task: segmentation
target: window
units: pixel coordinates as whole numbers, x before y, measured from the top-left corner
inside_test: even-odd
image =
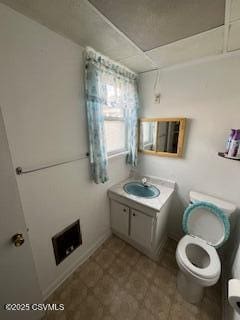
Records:
[[[104,123],[105,133],[107,152],[108,155],[118,154],[127,150],[126,145],[126,136],[127,138],[126,129],[125,116],[124,112],[124,108],[117,106],[116,99],[121,93],[119,88],[116,88],[112,85],[107,85],[107,102],[103,108],[104,116]]]
[[[133,166],[137,166],[137,114],[139,106],[138,99],[136,74],[123,66],[100,54],[91,48],[86,47],[85,78],[86,107],[88,123],[89,145],[91,177],[97,183],[104,183],[108,180],[107,163],[107,156],[118,154],[123,152],[127,154],[126,159],[126,163]]]

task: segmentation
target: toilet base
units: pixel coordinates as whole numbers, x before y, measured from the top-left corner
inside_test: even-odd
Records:
[[[198,304],[202,300],[204,291],[204,287],[201,286],[194,281],[189,277],[188,277],[180,270],[179,270],[177,278],[177,288],[179,292],[183,297],[184,299],[190,303],[194,304]]]

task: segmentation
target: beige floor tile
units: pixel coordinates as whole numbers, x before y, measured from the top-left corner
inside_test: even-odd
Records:
[[[68,320],[66,313],[63,311],[48,311],[44,318],[42,319],[45,320]]]
[[[131,270],[130,266],[124,263],[123,262],[121,259],[116,258],[107,271],[121,286],[125,284],[127,281],[130,274]]]
[[[69,283],[69,284],[64,286],[63,290],[59,294],[59,300],[64,304],[65,310],[73,310],[78,309],[81,302],[82,301],[86,298],[89,293],[89,289],[83,283],[78,280],[80,279],[74,279],[74,280]]]
[[[83,282],[73,276],[72,276],[64,282],[54,293],[55,294],[51,295],[47,302],[49,303],[64,304],[65,311],[66,310],[73,310],[78,308],[79,306],[79,301],[81,301],[85,299],[89,293],[89,290]]]
[[[176,291],[176,276],[173,275],[173,273],[166,269],[158,265],[155,272],[154,271],[153,279],[153,283],[161,289],[165,294],[171,298],[175,295]]]
[[[105,241],[101,246],[97,248],[89,258],[88,260],[94,260],[95,261],[96,256],[99,255],[101,251],[105,249],[104,245]]]
[[[219,281],[216,285],[205,288],[205,296],[211,301],[216,304],[217,304],[221,305],[222,301],[221,300],[221,285]]]
[[[141,255],[136,266],[135,270],[138,272],[142,273],[144,277],[148,278],[149,279],[153,277],[154,273],[155,272],[157,267],[157,263],[151,260],[147,257],[143,255]]]
[[[118,293],[120,290],[119,286],[117,285],[117,281],[108,274],[105,274],[102,279],[99,280],[93,289],[93,291],[95,295],[100,301],[103,305],[107,306],[111,305],[112,302],[114,298]]]
[[[126,245],[126,243],[122,240],[115,236],[112,236],[102,245],[106,248],[110,250],[114,254],[119,254],[121,251]]]
[[[104,313],[102,317],[101,320],[115,320],[112,316],[109,311],[105,312]]]
[[[103,277],[103,273],[104,273],[103,269],[95,262],[91,260],[89,260],[86,262],[79,268],[77,270],[74,274],[74,275],[76,278],[80,278],[83,283],[88,287],[91,288],[95,286],[97,282],[98,281]]]
[[[49,303],[63,303],[65,307],[64,311],[51,312],[49,311],[44,319],[49,320],[169,320],[221,320],[221,288],[219,284],[205,289],[205,295],[203,301],[197,306],[186,302],[176,289],[176,276],[178,269],[175,258],[175,248],[176,244],[173,240],[168,241],[162,253],[158,263],[151,260],[118,238],[113,236],[109,239],[81,266],[54,292],[47,301]]]
[[[111,264],[115,258],[115,256],[110,250],[106,248],[102,248],[102,249],[99,253],[95,255],[94,260],[104,269],[105,269],[109,268]]]
[[[125,263],[130,265],[131,266],[135,266],[139,259],[141,255],[139,251],[136,250],[136,249],[129,245],[126,245],[121,252],[119,258],[122,259]]]
[[[166,243],[164,247],[164,251],[165,250],[175,255],[177,247],[178,242],[172,239],[168,238]]]
[[[159,317],[157,318],[152,314],[151,313],[148,309],[144,308],[140,308],[137,314],[135,319],[133,320],[159,320]]]
[[[175,256],[175,253],[172,253],[166,250],[163,250],[160,256],[159,261],[159,265],[169,270],[170,271],[175,275],[176,275],[178,271],[178,267]]]
[[[129,278],[125,286],[126,290],[134,297],[138,300],[141,301],[144,297],[150,284],[150,282],[140,273],[135,271],[131,273]]]
[[[168,319],[168,317],[171,305],[172,302],[170,298],[163,293],[157,286],[153,285],[149,288],[149,289],[144,299],[144,304],[147,309],[154,314],[157,319],[166,320]]]
[[[99,302],[97,298],[95,298],[93,294],[89,294],[86,299],[82,301],[80,307],[76,310],[66,311],[67,318],[73,320],[102,320],[102,319],[104,315],[104,309],[103,305]]]
[[[113,317],[117,320],[133,320],[135,317],[138,311],[139,307],[137,300],[126,291],[122,290],[118,292],[118,293],[114,298],[110,306],[109,305],[109,310]]]
[[[200,316],[197,314],[192,313],[187,309],[182,306],[177,304],[173,304],[172,309],[171,307],[170,313],[169,320],[200,320]]]
[[[197,304],[199,305],[189,303],[184,299],[178,291],[176,291],[174,302],[174,305],[178,307],[178,309],[186,310],[187,311],[192,314],[197,315],[199,315],[200,311],[201,304]]]
[[[215,303],[211,301],[207,298],[205,297],[202,302],[200,311],[201,319],[202,320],[217,320],[221,319],[221,305]]]

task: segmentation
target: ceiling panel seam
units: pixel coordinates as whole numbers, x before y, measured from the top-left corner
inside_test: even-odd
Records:
[[[91,9],[95,11],[96,13],[97,14],[110,26],[117,32],[122,36],[138,50],[140,54],[144,55],[145,58],[152,64],[154,68],[157,68],[157,66],[155,62],[141,49],[130,39],[127,37],[125,33],[124,33],[115,26],[107,17],[103,14],[93,5],[88,1],[87,2]],[[134,56],[130,55],[129,58]],[[123,60],[127,58],[122,59]]]

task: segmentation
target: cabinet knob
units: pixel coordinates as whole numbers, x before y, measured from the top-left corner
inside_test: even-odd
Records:
[[[136,216],[135,212],[134,214],[133,212],[133,216]]]
[[[124,207],[123,211],[126,212],[126,209]]]

